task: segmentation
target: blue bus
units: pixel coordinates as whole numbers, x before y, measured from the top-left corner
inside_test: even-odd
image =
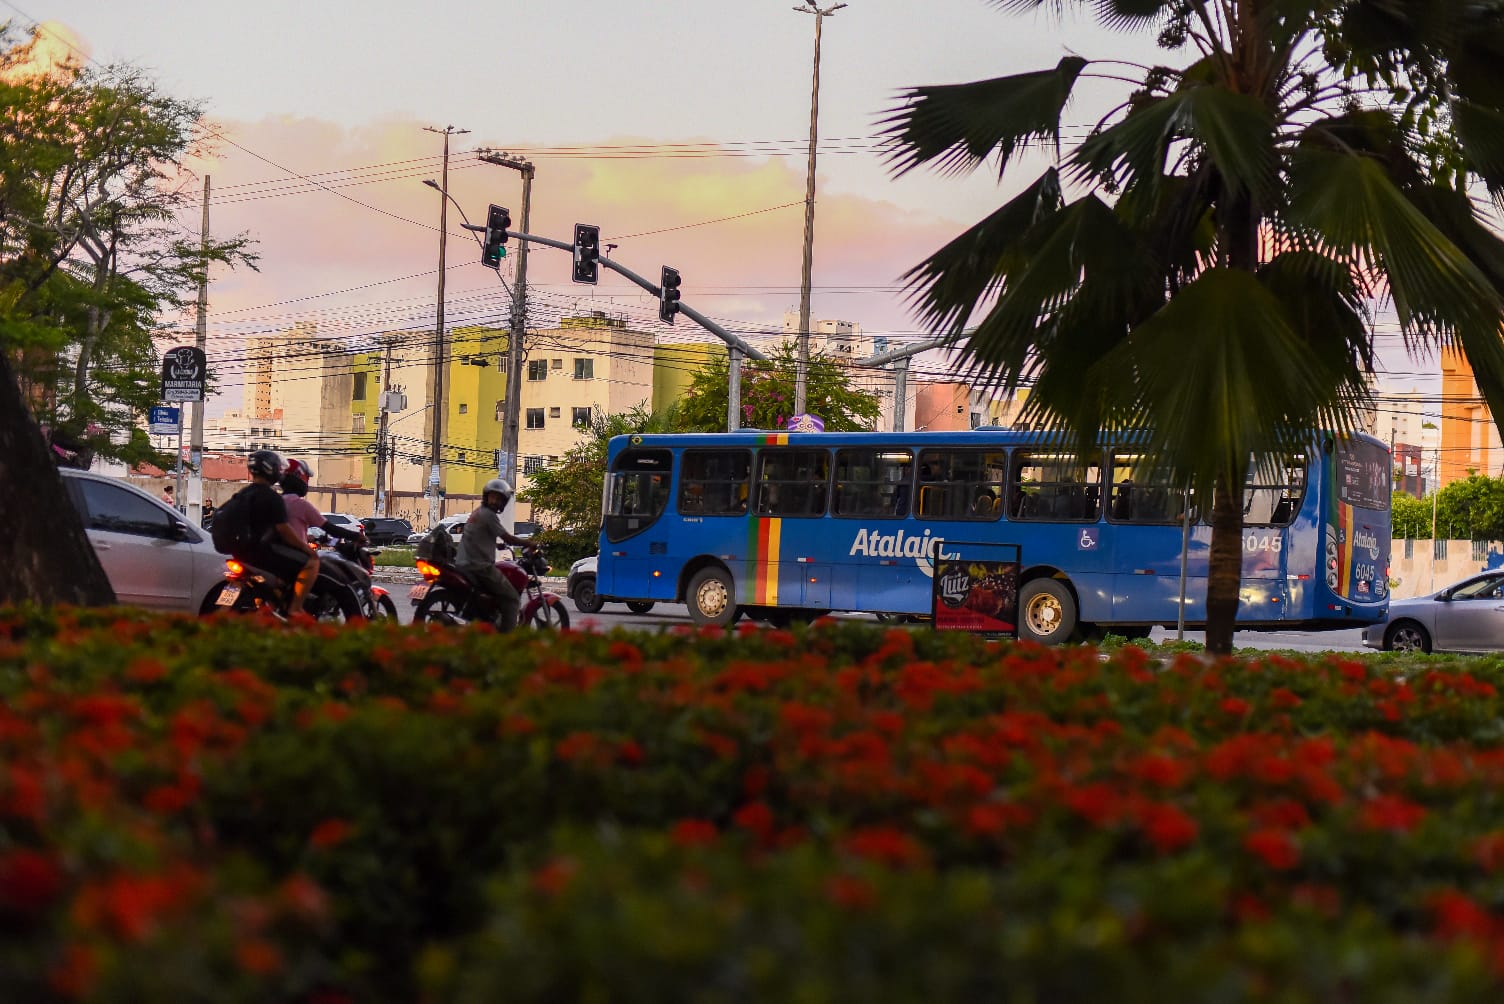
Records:
[[[1186,552],[1185,623],[1202,626],[1211,530],[1191,495],[1156,482],[1144,458],[1127,444],[1078,455],[1043,433],[986,427],[962,432],[648,434],[617,437],[609,442],[597,584],[600,594],[627,601],[685,602],[696,623],[726,625],[743,615],[778,623],[840,610],[920,617],[930,613],[933,553],[948,540],[1020,545],[1019,635],[1049,644],[1105,631],[1141,638],[1155,625],[1175,625],[1180,615],[1182,550]],[[1356,627],[1381,620],[1387,611],[1392,468],[1386,444],[1367,435],[1318,435],[1273,470],[1251,470],[1246,487],[1239,629]],[[1189,505],[1189,547],[1182,547]]]

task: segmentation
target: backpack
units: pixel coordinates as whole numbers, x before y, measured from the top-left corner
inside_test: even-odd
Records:
[[[252,489],[248,487],[238,492],[215,511],[210,531],[214,548],[220,553],[228,555],[244,553],[253,547],[255,540],[250,521],[250,506],[249,493]]]
[[[452,564],[456,557],[456,549],[452,538],[444,527],[436,526],[418,544],[415,551],[416,558],[438,564]]]

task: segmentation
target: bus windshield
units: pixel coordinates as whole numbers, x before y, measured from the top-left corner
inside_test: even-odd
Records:
[[[1373,443],[1350,438],[1339,441],[1336,452],[1336,485],[1339,500],[1346,504],[1377,511],[1388,511],[1392,498],[1390,456],[1383,447]]]
[[[664,513],[669,497],[673,453],[664,449],[625,450],[617,459],[606,480],[604,504],[604,530],[609,541],[614,543],[633,536],[649,527]]]

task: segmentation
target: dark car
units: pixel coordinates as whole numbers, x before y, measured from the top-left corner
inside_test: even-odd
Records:
[[[378,546],[396,544],[405,544],[413,531],[411,524],[405,519],[385,517],[364,518],[359,521],[370,544]]]

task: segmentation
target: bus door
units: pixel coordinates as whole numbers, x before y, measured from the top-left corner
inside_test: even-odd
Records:
[[[677,566],[669,556],[670,521],[662,519],[670,496],[672,451],[661,448],[629,448],[617,456],[605,480],[603,508],[603,533],[605,541],[598,568],[598,591],[603,595],[626,599],[673,600],[677,583]]]
[[[1186,569],[1187,616],[1191,620],[1204,619],[1202,605],[1208,571],[1207,527],[1197,527],[1196,501],[1181,490],[1156,479],[1140,454],[1119,450],[1111,455],[1109,501],[1107,507],[1108,532],[1112,540],[1110,557],[1112,570],[1112,621],[1120,623],[1172,623],[1178,620],[1181,588],[1181,557],[1185,529],[1182,518],[1189,505],[1192,531]]]
[[[1306,497],[1308,457],[1304,454],[1293,454],[1270,465],[1251,466],[1245,483],[1242,546],[1243,553],[1238,618],[1240,622],[1276,622],[1295,618],[1298,614],[1291,606],[1293,584],[1298,596],[1300,582],[1291,583],[1288,570],[1293,567],[1290,554],[1291,528],[1301,511]]]
[[[822,549],[832,560],[828,603],[809,602],[810,606],[842,610],[919,613],[928,610],[930,578],[923,573],[927,559],[923,526],[912,517],[914,454],[909,448],[891,447],[838,448],[835,452],[830,516],[817,527],[823,536]]]
[[[745,577],[737,585],[738,602],[753,606],[805,606],[829,610],[831,562],[828,543],[824,533],[830,482],[830,450],[774,446],[759,450],[753,496],[753,515],[748,524],[748,558]]]
[[[1100,455],[1082,456],[1050,446],[1014,449],[1007,505],[1008,523],[993,531],[1003,542],[1020,544],[1024,569],[1045,565],[1059,570],[1069,582],[1079,602],[1078,617],[1085,622],[1107,621],[1112,617],[1113,601],[1112,552],[1114,545],[1110,527],[1102,522],[1102,461]]]

